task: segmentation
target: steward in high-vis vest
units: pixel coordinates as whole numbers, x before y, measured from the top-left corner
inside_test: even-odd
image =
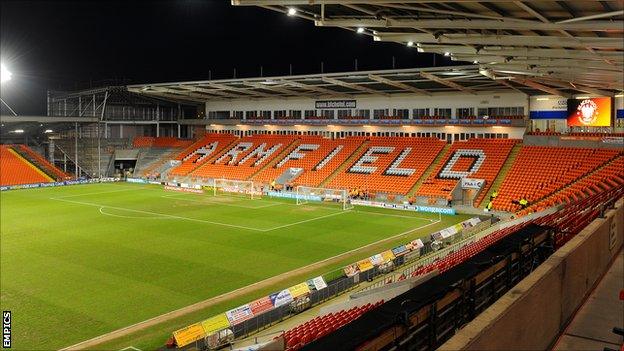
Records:
[[[528,206],[528,201],[525,199],[523,198],[519,200],[519,204],[523,210],[525,208]]]

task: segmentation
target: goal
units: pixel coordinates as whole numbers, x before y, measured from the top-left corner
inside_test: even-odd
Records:
[[[331,203],[336,204],[344,210],[352,209],[353,207],[349,198],[346,190],[302,186],[298,186],[295,188],[296,194],[296,201],[297,205],[302,205],[314,202],[315,203]]]
[[[236,180],[222,179],[214,179],[213,188],[213,192],[214,196],[226,195],[231,196],[238,196],[252,199],[261,198],[261,193],[255,189],[253,181]]]

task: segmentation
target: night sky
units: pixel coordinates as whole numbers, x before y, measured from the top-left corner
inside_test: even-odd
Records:
[[[359,70],[392,68],[392,56],[396,58],[396,68],[433,66],[433,56],[398,44],[374,42],[371,37],[336,28],[316,28],[312,22],[257,7],[232,7],[229,0],[124,1],[11,1],[1,0],[0,5],[0,57],[9,70],[13,72],[13,79],[2,87],[2,96],[20,115],[45,114],[45,90],[72,90],[106,85],[208,79],[211,72],[212,79],[232,78],[235,67],[238,77],[258,77],[262,65],[264,76],[289,74],[289,64],[293,64],[293,74],[319,73],[322,60],[325,72],[352,71],[357,57]],[[436,56],[437,65],[451,64],[447,58]]]

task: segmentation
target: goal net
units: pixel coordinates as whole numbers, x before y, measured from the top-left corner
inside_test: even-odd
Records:
[[[213,188],[213,192],[214,196],[220,196],[224,195],[233,196],[238,196],[252,199],[261,198],[261,192],[255,189],[253,181],[236,180],[222,179],[214,179]]]
[[[302,205],[310,203],[314,203],[325,204],[329,203],[338,205],[344,210],[352,209],[353,207],[349,198],[346,190],[302,186],[298,186],[295,188],[296,192],[296,201],[297,205]]]

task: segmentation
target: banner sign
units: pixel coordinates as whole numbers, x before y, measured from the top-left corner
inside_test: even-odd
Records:
[[[364,272],[368,270],[373,269],[374,267],[370,260],[371,259],[363,259],[365,260],[358,261],[357,264],[358,267],[360,272]]]
[[[344,268],[344,272],[347,277],[351,277],[354,276],[360,272],[359,267],[357,263],[356,263],[349,265]]]
[[[301,199],[311,201],[316,201],[321,202],[322,200],[323,199],[319,196],[315,195],[305,195],[301,194],[297,195],[296,193],[288,192],[267,191],[267,196],[272,197],[280,198],[295,199]]]
[[[95,178],[93,179],[71,180],[57,182],[37,183],[31,184],[27,184],[4,186],[0,186],[0,191],[37,188],[44,187],[53,187],[73,185],[99,183],[116,182],[120,180],[116,178]]]
[[[317,291],[320,290],[321,290],[327,287],[327,285],[322,276],[319,276],[312,279],[311,282],[313,286]]]
[[[231,325],[235,325],[253,317],[253,313],[248,303],[247,304],[231,310],[226,312],[226,315]]]
[[[164,190],[180,192],[203,194],[205,190],[201,189],[197,189],[188,187],[179,187],[175,186],[165,185]]]
[[[388,262],[394,259],[395,257],[392,250],[388,250],[383,252],[382,251],[381,255],[383,258],[384,262]]]
[[[212,333],[229,327],[230,325],[228,318],[225,313],[223,313],[205,320],[201,324],[206,334],[210,334]]]
[[[134,183],[147,184],[148,182],[147,180],[139,178],[126,178],[126,182],[130,183]]]
[[[310,290],[307,283],[301,283],[288,288],[289,293],[292,297],[293,298],[297,298],[304,295],[308,295],[310,292]]]
[[[408,250],[405,245],[402,245],[392,249],[392,251],[395,257],[398,257],[403,255],[407,253]]]
[[[293,301],[293,297],[291,295],[289,290],[285,289],[277,293],[274,293],[269,296],[272,302],[274,307],[280,307],[280,306],[288,304]]]
[[[186,327],[173,332],[173,335],[176,341],[177,347],[183,347],[195,341],[203,338],[206,334],[206,333],[201,323],[196,323]]]
[[[438,213],[452,215],[456,214],[455,208],[441,207],[427,206],[413,205],[409,205],[407,202],[402,204],[392,204],[376,201],[359,200],[355,199],[350,201],[354,205],[384,208],[402,210],[421,212],[432,213]]]
[[[261,298],[250,303],[249,302],[249,306],[253,314],[256,315],[266,312],[272,309],[273,309],[273,304],[270,298],[267,296],[268,297]]]
[[[369,258],[371,264],[372,263],[375,267],[384,263],[384,260],[381,254],[377,254],[375,255],[374,255]]]
[[[315,108],[318,109],[349,109],[356,108],[356,100],[321,100],[315,102]]]
[[[464,189],[481,189],[484,185],[486,180],[480,179],[462,178],[461,181],[461,188]]]
[[[424,246],[424,244],[421,239],[416,239],[406,244],[407,249],[410,251],[418,250]]]

